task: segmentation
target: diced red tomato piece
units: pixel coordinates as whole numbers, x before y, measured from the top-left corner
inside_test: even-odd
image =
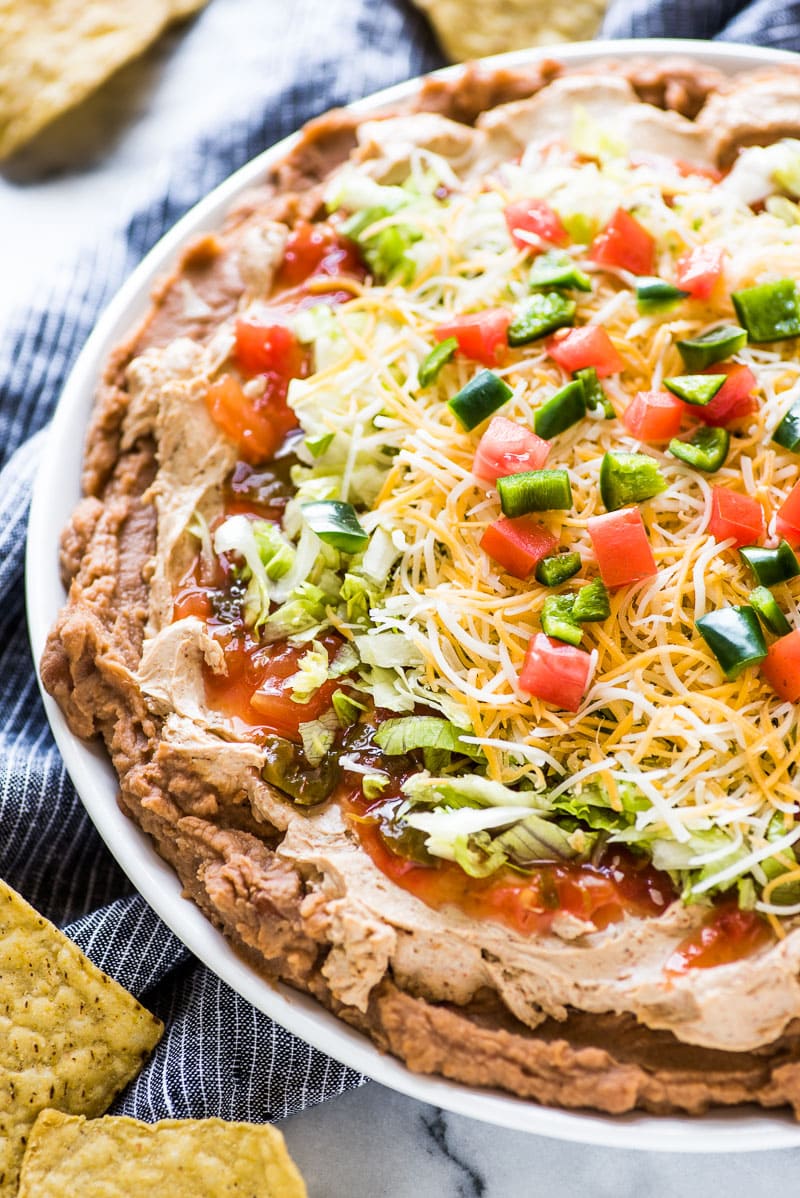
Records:
[[[709,532],[718,542],[733,538],[737,547],[753,545],[763,538],[765,531],[764,513],[760,504],[752,497],[738,493],[722,486],[712,486],[712,503]]]
[[[800,544],[800,481],[794,487],[778,511],[776,525],[778,533],[793,545]]]
[[[682,940],[666,962],[664,969],[667,974],[680,975],[693,968],[713,968],[743,959],[771,940],[771,932],[766,922],[756,911],[742,911],[736,902],[726,901],[723,905],[712,909],[702,925]]]
[[[727,380],[707,406],[691,405],[691,413],[704,423],[716,427],[723,427],[735,420],[751,414],[758,409],[758,401],[754,393],[757,387],[757,381],[751,370],[745,365],[736,363],[719,363],[705,369],[702,373],[728,375]]]
[[[278,388],[274,395],[270,389],[270,381],[267,375],[265,393],[256,399],[247,396],[238,380],[229,374],[208,386],[205,399],[210,416],[224,434],[238,446],[239,452],[245,461],[256,464],[269,460],[281,445],[290,429],[297,426],[295,414],[285,402],[285,389]]]
[[[480,543],[482,549],[511,575],[521,579],[527,578],[541,559],[553,551],[558,544],[557,537],[527,516],[512,517],[502,517],[486,528]]]
[[[697,247],[682,255],[678,260],[676,269],[677,285],[695,298],[702,299],[709,298],[722,273],[722,267],[724,252],[720,247],[709,245]]]
[[[650,392],[638,392],[634,399],[622,414],[621,421],[636,439],[645,442],[661,442],[670,440],[677,435],[686,408],[681,400],[667,391],[652,391]]]
[[[536,251],[542,247],[542,243],[563,247],[569,243],[569,235],[559,216],[552,207],[543,200],[535,199],[524,199],[508,205],[505,210],[505,219],[514,244],[519,248]],[[530,236],[518,236],[519,231]]]
[[[655,573],[657,569],[640,511],[636,508],[624,508],[617,511],[590,518],[588,522],[588,529],[603,582],[609,589],[638,582]]]
[[[235,351],[237,359],[243,370],[253,374],[271,372],[287,380],[294,377],[301,377],[305,372],[306,360],[304,351],[290,329],[282,325],[261,325],[241,320],[236,325],[235,339]]]
[[[766,658],[761,663],[761,672],[769,684],[781,699],[794,703],[800,701],[800,628],[793,631],[777,640],[769,647]]]
[[[624,269],[636,275],[652,275],[654,268],[655,240],[643,226],[623,208],[618,208],[611,219],[597,236],[590,247],[589,254],[590,259],[599,265]]]
[[[283,260],[275,281],[276,290],[297,287],[312,276],[334,276],[345,275],[363,279],[366,273],[356,244],[341,237],[327,224],[298,221],[290,233],[285,247]]]
[[[588,686],[591,669],[591,655],[579,648],[551,638],[540,632],[534,635],[530,640],[519,679],[520,688],[528,694],[568,711],[577,711]]]
[[[459,317],[434,329],[434,337],[440,342],[452,337],[457,340],[460,351],[466,356],[488,367],[496,366],[507,349],[507,331],[512,318],[510,312],[501,307]]]
[[[604,328],[596,325],[587,325],[579,328],[558,330],[547,342],[547,352],[555,361],[567,371],[572,372],[594,366],[599,379],[621,371],[624,367],[624,362],[614,347]]]
[[[545,464],[552,444],[517,423],[501,416],[492,419],[476,450],[472,471],[478,478],[494,483],[498,478],[521,472],[541,469]]]
[[[689,177],[694,176],[706,178],[714,182],[720,182],[724,176],[722,171],[717,168],[705,165],[701,165],[678,159],[675,162],[675,166],[680,174],[685,177]]]

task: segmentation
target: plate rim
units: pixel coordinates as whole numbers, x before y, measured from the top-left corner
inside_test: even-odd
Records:
[[[58,705],[43,689],[38,665],[49,628],[65,600],[56,565],[58,540],[65,513],[77,503],[84,434],[97,382],[110,349],[148,310],[152,285],[174,261],[178,250],[191,236],[216,229],[225,211],[298,141],[299,130],[267,148],[216,186],[159,239],[116,292],[94,326],[65,383],[51,420],[31,500],[25,563],[26,612],[37,680],[53,735],[83,807],[117,863],[149,905],[199,960],[255,1007],[312,1046],[379,1083],[422,1102],[506,1128],[589,1145],[647,1151],[703,1152],[772,1150],[800,1146],[800,1127],[787,1114],[738,1108],[696,1117],[637,1113],[621,1116],[544,1106],[497,1091],[481,1090],[437,1076],[416,1074],[343,1023],[308,995],[266,980],[241,958],[196,905],[182,897],[178,877],[156,852],[150,840],[116,804],[117,778],[103,748],[74,738]],[[480,60],[488,67],[515,67],[554,57],[570,67],[610,58],[687,56],[725,70],[800,63],[800,55],[783,50],[681,39],[622,39],[532,47]],[[422,76],[387,87],[347,106],[356,113],[374,113],[415,93]],[[65,465],[63,449],[74,427],[81,427],[79,451],[72,449]],[[461,63],[430,73],[433,78],[448,79],[464,69]]]

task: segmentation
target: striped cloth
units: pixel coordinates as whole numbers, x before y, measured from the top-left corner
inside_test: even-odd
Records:
[[[264,92],[251,111],[221,111],[218,124],[175,148],[169,174],[149,201],[127,216],[114,235],[86,249],[27,310],[18,312],[0,340],[0,677],[0,874],[79,943],[95,962],[126,985],[166,1022],[167,1031],[151,1061],[112,1109],[146,1119],[210,1115],[258,1121],[279,1118],[359,1084],[363,1079],[288,1034],[256,1011],[198,963],[134,892],[99,840],[67,779],[39,701],[26,631],[23,598],[23,554],[28,502],[41,448],[41,434],[66,377],[100,310],[139,259],[191,204],[249,158],[322,110],[440,65],[441,58],[421,17],[401,0],[327,0],[323,13],[317,0],[291,0],[291,19],[280,24],[273,42],[258,47],[263,63]],[[604,30],[612,36],[713,36],[787,46],[797,41],[798,9],[763,0],[748,6],[729,0],[616,0],[609,12]]]
[[[800,3],[786,3],[781,0],[755,0],[751,4],[745,0],[611,0],[602,29],[602,36],[617,38],[661,37],[703,39],[756,44],[788,50],[800,50]]]

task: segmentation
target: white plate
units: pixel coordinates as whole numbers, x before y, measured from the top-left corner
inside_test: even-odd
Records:
[[[416,1075],[394,1058],[381,1054],[369,1040],[334,1017],[312,999],[286,987],[270,985],[237,957],[223,937],[192,903],[182,898],[177,876],[157,855],[147,837],[117,808],[117,779],[104,750],[74,738],[54,700],[42,693],[47,715],[70,775],[88,813],[114,857],[151,906],[198,958],[258,1009],[307,1042],[388,1087],[439,1107],[507,1127],[567,1140],[638,1149],[701,1152],[770,1149],[800,1146],[800,1128],[789,1115],[744,1109],[692,1119],[638,1114],[620,1117],[547,1108],[494,1091],[475,1089],[439,1078]],[[66,516],[78,500],[82,444],[96,386],[109,351],[145,314],[153,281],[171,266],[180,247],[192,236],[218,227],[224,214],[240,194],[265,176],[269,167],[288,151],[296,138],[290,137],[253,159],[197,204],[149,253],[109,305],[86,344],[65,387],[53,419],[33,495],[26,562],[27,607],[34,658],[39,661],[47,633],[65,597],[58,573],[58,536]],[[521,51],[487,60],[491,64],[515,66],[554,56],[570,65],[581,65],[603,56],[619,57],[686,55],[727,72],[773,64],[800,64],[798,55],[750,47],[676,40],[645,40],[585,43]],[[352,106],[356,112],[370,113],[413,94],[417,80],[385,90]],[[460,68],[449,68],[439,74],[445,78]]]

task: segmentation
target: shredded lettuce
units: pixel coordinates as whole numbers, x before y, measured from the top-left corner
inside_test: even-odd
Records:
[[[309,582],[303,582],[296,587],[291,598],[281,605],[267,617],[262,626],[262,639],[269,642],[296,636],[311,629],[319,629],[326,621],[327,595],[321,588]]]
[[[320,765],[333,746],[338,725],[338,721],[332,712],[315,720],[299,723],[298,728],[301,738],[306,759],[311,766],[315,767]]]
[[[301,703],[307,703],[316,692],[328,679],[328,673],[329,661],[327,652],[324,646],[318,642],[314,641],[311,646],[298,661],[298,671],[287,679],[291,690],[291,697],[294,702]]]
[[[583,105],[577,103],[573,109],[573,115],[570,142],[571,146],[576,152],[601,161],[618,158],[627,158],[629,149],[625,139],[616,135],[589,113]]]
[[[483,754],[477,746],[464,742],[458,729],[450,722],[441,718],[428,716],[412,716],[383,721],[374,736],[375,742],[387,756],[398,756],[417,749],[426,750],[426,767],[432,768],[427,757],[430,752],[444,753],[446,762],[452,753],[481,758]]]
[[[402,633],[393,631],[379,632],[370,632],[355,636],[354,641],[362,662],[367,665],[385,668],[415,666],[423,664],[423,658],[420,652],[410,639]]]
[[[520,791],[476,774],[456,777],[433,777],[426,773],[414,774],[403,783],[402,791],[413,802],[427,805],[446,804],[453,806],[490,807],[507,808],[516,807],[534,811],[548,811],[546,795],[531,791]]]
[[[342,690],[336,690],[332,697],[332,705],[340,725],[344,728],[349,727],[358,721],[361,714],[367,710],[366,706],[355,699],[353,695]]]

